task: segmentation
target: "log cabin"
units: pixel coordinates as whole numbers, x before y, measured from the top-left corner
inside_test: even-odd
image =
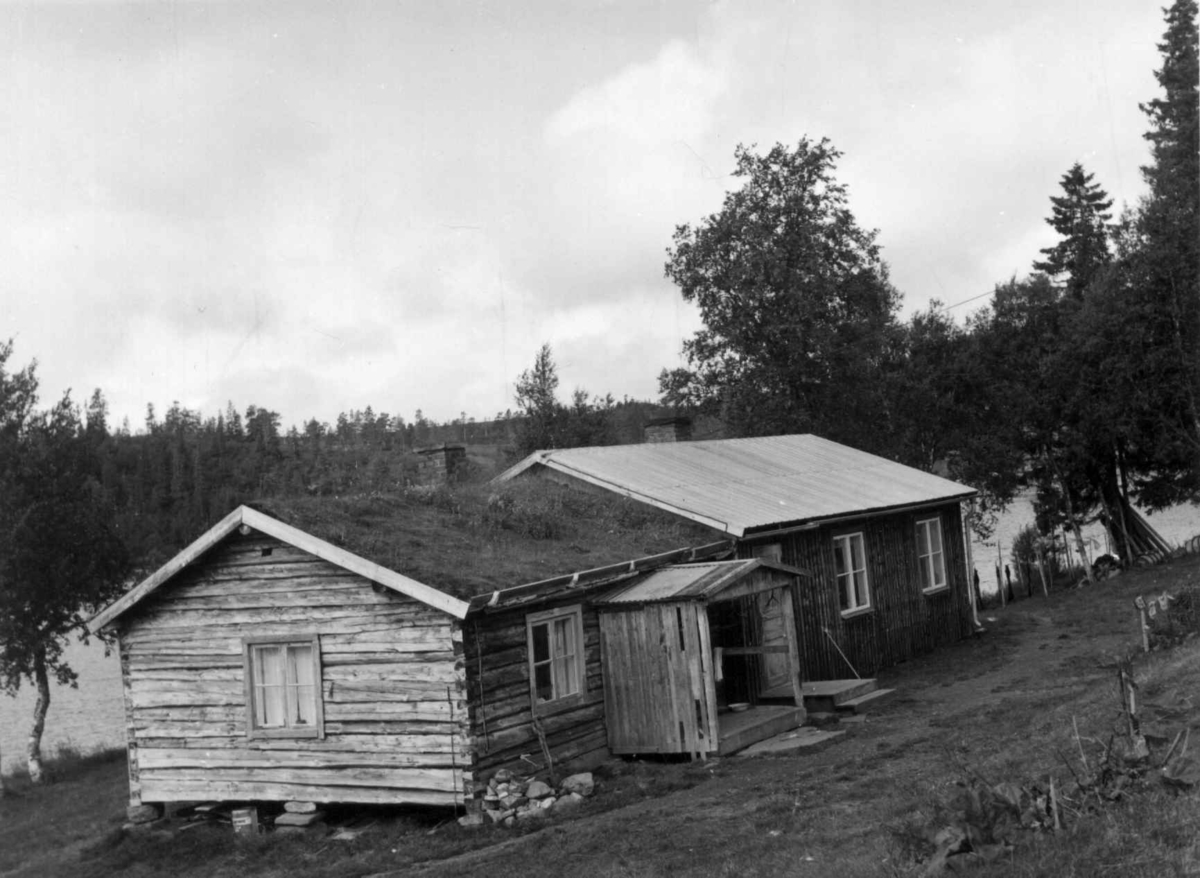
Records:
[[[780,643],[765,643],[755,608],[765,596],[790,601],[799,572],[769,559],[736,560],[729,540],[666,551],[514,586],[504,584],[462,597],[421,582],[257,509],[242,505],[89,622],[92,632],[111,629],[117,636],[123,680],[131,805],[201,800],[469,805],[480,797],[491,774],[501,768],[552,773],[595,766],[610,756],[609,728],[650,736],[624,737],[616,752],[679,753],[702,757],[741,746],[804,720],[798,687],[787,705],[734,722],[723,709],[762,654],[798,666],[798,642],[793,631]],[[676,620],[670,657],[630,664],[629,655],[647,656],[654,620]],[[730,650],[727,666],[713,663],[713,646]],[[731,619],[738,623],[732,640],[719,627]],[[344,523],[322,528],[345,539]]]
[[[644,444],[537,451],[495,478],[497,484],[532,478],[546,479],[584,491],[622,496],[692,521],[734,540],[737,558],[765,557],[810,573],[791,608],[800,639],[801,677],[807,681],[865,676],[969,635],[975,627],[970,550],[962,509],[977,493],[967,486],[809,434],[691,441],[687,419],[669,418],[648,423]],[[780,661],[765,670],[760,695],[787,694],[790,670]],[[781,622],[777,610],[763,617],[769,637],[780,638]]]
[[[395,572],[254,509],[242,505],[88,623],[93,632],[110,627],[117,633],[124,694],[131,805],[205,799],[232,801],[292,800],[451,805],[462,802],[470,780],[470,744],[461,623],[468,607],[464,601]]]

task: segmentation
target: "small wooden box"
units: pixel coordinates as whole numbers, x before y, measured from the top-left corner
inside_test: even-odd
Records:
[[[254,835],[260,831],[257,807],[246,807],[233,810],[231,814],[232,824],[236,835]]]

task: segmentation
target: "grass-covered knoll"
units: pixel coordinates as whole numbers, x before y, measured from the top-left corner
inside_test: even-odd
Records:
[[[721,534],[627,499],[566,488],[544,480],[528,479],[502,485],[474,484],[410,488],[394,493],[336,497],[275,498],[252,504],[261,511],[385,567],[461,598],[497,589],[721,539]]]

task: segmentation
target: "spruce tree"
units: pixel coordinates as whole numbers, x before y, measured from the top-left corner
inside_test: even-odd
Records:
[[[1045,220],[1063,237],[1056,245],[1039,251],[1047,258],[1034,263],[1033,267],[1055,279],[1065,276],[1065,287],[1068,294],[1079,300],[1101,270],[1110,262],[1109,235],[1112,201],[1098,183],[1093,183],[1093,175],[1087,173],[1078,161],[1061,179],[1063,195],[1052,198],[1052,215]]]
[[[1136,332],[1144,350],[1136,365],[1138,396],[1131,402],[1140,415],[1136,439],[1145,458],[1142,500],[1152,507],[1200,497],[1200,129],[1198,125],[1197,90],[1200,86],[1200,64],[1197,52],[1197,3],[1193,0],[1177,0],[1166,12],[1167,30],[1159,46],[1164,62],[1155,75],[1165,94],[1140,106],[1151,122],[1146,137],[1152,145],[1152,163],[1141,170],[1151,190],[1137,216],[1134,252],[1129,260],[1129,282],[1136,310],[1121,321]]]

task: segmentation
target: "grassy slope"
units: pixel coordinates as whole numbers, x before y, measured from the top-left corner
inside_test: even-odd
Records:
[[[111,833],[121,818],[125,780],[119,762],[68,770],[63,782],[0,804],[0,873],[26,875],[150,876],[167,872],[187,878],[250,874],[283,878],[365,875],[430,863],[413,874],[437,876],[582,874],[608,876],[918,875],[920,856],[931,847],[921,831],[938,825],[939,815],[970,772],[994,781],[1044,782],[1050,773],[1065,782],[1079,759],[1074,722],[1091,757],[1121,723],[1113,663],[1139,643],[1131,597],[1200,586],[1200,558],[1156,569],[1137,571],[1083,591],[1058,592],[988,613],[988,633],[891,671],[880,681],[899,690],[897,699],[821,751],[753,760],[729,759],[694,765],[625,765],[604,779],[601,793],[587,807],[586,820],[556,821],[511,845],[511,830],[466,831],[450,824],[429,835],[429,819],[390,813],[355,842],[276,836],[236,843],[226,831],[205,829],[122,838]],[[1011,860],[972,871],[975,875],[1163,876],[1200,869],[1200,809],[1196,793],[1176,797],[1152,779],[1143,790],[1053,834],[1019,833]],[[1137,659],[1137,674],[1146,703],[1180,708],[1200,743],[1200,645],[1195,638],[1179,647]]]

